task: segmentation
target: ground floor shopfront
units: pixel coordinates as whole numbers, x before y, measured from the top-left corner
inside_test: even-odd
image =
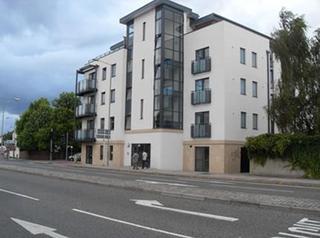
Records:
[[[104,148],[105,143],[101,142],[82,144],[81,160],[83,164],[90,164],[100,166],[107,166],[107,161],[103,153],[109,153],[108,166],[118,168],[132,166],[132,155],[136,152],[139,156],[139,165],[142,166],[142,156],[143,152],[147,152],[147,160],[145,164],[147,168],[178,171],[190,171],[216,173],[230,173],[249,172],[249,161],[243,148],[244,142],[238,141],[193,140],[187,141],[179,141],[181,135],[170,134],[163,138],[161,134],[148,134],[142,133],[139,135],[128,135],[125,141],[114,141],[110,140],[110,150]]]

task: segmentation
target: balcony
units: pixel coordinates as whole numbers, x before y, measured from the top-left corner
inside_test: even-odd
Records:
[[[208,124],[192,124],[191,127],[191,137],[194,138],[211,138],[211,124],[207,123]]]
[[[84,130],[76,130],[75,133],[75,140],[81,142],[90,142],[95,140],[94,133],[94,129],[86,129]]]
[[[202,104],[211,103],[211,89],[203,89],[205,90],[193,91],[192,90],[191,97],[191,104],[193,105]]]
[[[77,96],[81,96],[85,94],[90,93],[96,92],[96,80],[92,79],[91,80],[85,79],[86,80],[79,81],[77,84],[76,94]]]
[[[95,108],[94,104],[81,104],[83,105],[79,105],[76,109],[76,118],[93,117],[97,114],[95,112]]]
[[[197,74],[211,71],[211,59],[209,56],[208,58],[200,59],[192,61],[192,74]]]

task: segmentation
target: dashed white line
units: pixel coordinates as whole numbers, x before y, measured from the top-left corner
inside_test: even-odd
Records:
[[[21,197],[32,200],[39,201],[39,200],[40,199],[36,198],[26,195],[18,193],[4,189],[1,189],[0,187],[0,192],[2,192],[10,194]]]
[[[97,214],[90,212],[85,211],[77,209],[72,209],[73,211],[84,214],[107,220],[135,227],[139,228],[156,232],[173,236],[183,238],[193,238],[193,237],[167,231],[159,229],[141,225],[125,221],[109,217]]]
[[[198,187],[194,185],[193,185],[178,183],[165,182],[159,181],[143,180],[138,179],[135,181],[139,182],[143,182],[148,184],[152,184],[167,185],[172,186],[187,187]]]

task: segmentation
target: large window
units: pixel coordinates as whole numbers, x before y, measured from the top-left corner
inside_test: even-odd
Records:
[[[202,91],[209,88],[209,79],[207,78],[203,79],[197,80],[195,82],[195,91]]]
[[[253,52],[252,53],[252,67],[257,68],[257,53]]]
[[[198,60],[205,59],[209,57],[209,47],[205,47],[207,48],[203,48],[198,50],[197,49],[195,54],[196,60]]]
[[[240,94],[242,95],[246,95],[246,79],[242,78],[240,80]]]
[[[155,70],[154,77],[154,128],[167,128],[182,129],[183,107],[183,91],[182,93],[183,78],[183,13],[168,6],[164,5],[156,9],[155,30],[155,51],[154,66]]]
[[[241,126],[242,129],[246,129],[246,121],[247,113],[245,112],[241,112],[241,124],[240,122]]]
[[[101,95],[101,105],[104,105],[105,103],[105,92],[102,92]]]
[[[242,64],[246,64],[246,50],[244,48],[240,48],[240,63]]]
[[[209,124],[209,112],[207,111],[205,112],[199,112],[195,113],[195,124]]]
[[[252,121],[253,125],[251,126],[253,126],[253,130],[258,130],[258,114],[254,113],[252,115]]]
[[[252,96],[254,97],[258,97],[258,83],[254,81],[252,83]]]
[[[115,77],[116,75],[116,64],[113,64],[111,67],[111,77]]]

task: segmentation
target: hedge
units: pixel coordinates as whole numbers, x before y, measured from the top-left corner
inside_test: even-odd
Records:
[[[309,178],[320,178],[320,135],[315,135],[313,136],[301,134],[263,134],[256,137],[248,137],[245,146],[248,152],[249,159],[253,160],[257,163],[263,165],[266,163],[267,159],[281,159],[289,162],[291,169],[299,168],[305,172],[305,176]]]

